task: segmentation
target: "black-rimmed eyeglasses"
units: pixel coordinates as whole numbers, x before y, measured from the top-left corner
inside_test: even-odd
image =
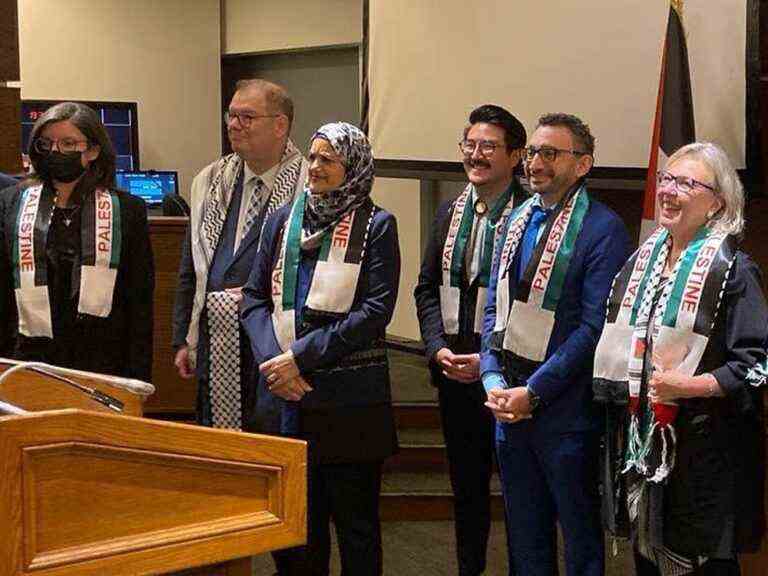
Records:
[[[543,146],[541,147],[529,146],[524,149],[524,159],[531,162],[535,157],[538,154],[541,159],[547,163],[554,162],[559,154],[570,154],[576,156],[588,155],[588,152],[570,149],[562,149],[551,147]]]

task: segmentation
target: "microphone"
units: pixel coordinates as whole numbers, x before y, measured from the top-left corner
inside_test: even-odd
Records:
[[[55,372],[56,368],[44,363],[36,362],[8,362],[16,364],[0,375],[0,384],[12,374],[18,371],[28,370],[45,375],[53,379],[66,384],[80,391],[93,400],[116,412],[123,412],[124,407],[124,403],[118,399],[101,391],[76,382]],[[4,359],[0,359],[1,364]],[[130,379],[121,379],[124,380],[132,380]]]

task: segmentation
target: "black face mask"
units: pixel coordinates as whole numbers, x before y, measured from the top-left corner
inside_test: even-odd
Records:
[[[83,166],[81,161],[82,153],[76,153],[64,154],[55,150],[41,158],[39,164],[41,175],[55,181],[66,183],[70,183],[78,179],[87,170]]]

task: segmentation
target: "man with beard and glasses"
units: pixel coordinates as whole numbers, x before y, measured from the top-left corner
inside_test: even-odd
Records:
[[[525,200],[526,194],[513,173],[521,158],[527,135],[523,125],[505,109],[495,105],[487,104],[473,110],[459,146],[469,184],[457,198],[442,205],[438,210],[423,260],[415,295],[420,326],[433,383],[437,387],[454,500],[457,555],[460,576],[481,575],[485,569],[487,544],[490,525],[490,480],[492,472],[494,418],[484,404],[487,398],[480,381],[480,335],[494,246],[510,213]]]
[[[207,166],[196,177],[191,186],[190,222],[182,256],[174,314],[173,344],[177,351],[174,362],[182,378],[198,377],[197,419],[201,425],[266,432],[276,431],[279,424],[277,413],[260,414],[256,408],[256,392],[248,383],[253,378],[255,369],[249,344],[240,327],[238,305],[242,298],[241,291],[251,272],[264,222],[269,215],[291,201],[301,191],[307,175],[307,162],[289,138],[293,115],[293,102],[283,87],[264,80],[240,80],[224,118],[233,152]]]
[[[556,522],[561,526],[565,544],[566,573],[570,576],[596,576],[604,573],[604,553],[597,485],[599,418],[593,403],[591,387],[592,361],[605,316],[605,305],[613,278],[628,257],[629,241],[625,226],[616,214],[588,196],[585,179],[593,165],[594,139],[587,125],[573,115],[549,114],[541,117],[524,153],[526,173],[534,195],[509,216],[494,259],[483,331],[482,380],[488,395],[488,405],[497,420],[496,443],[507,515],[511,557],[518,573],[533,576],[557,575]]]

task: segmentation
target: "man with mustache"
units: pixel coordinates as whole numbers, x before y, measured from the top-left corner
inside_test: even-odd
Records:
[[[190,222],[181,260],[174,315],[173,342],[176,352],[174,363],[182,378],[198,377],[197,419],[201,425],[266,432],[275,431],[279,421],[275,409],[262,413],[255,409],[255,390],[247,384],[254,371],[252,354],[245,333],[240,329],[238,304],[242,296],[240,290],[248,279],[258,247],[263,224],[269,215],[285,204],[291,202],[306,180],[308,164],[289,138],[293,115],[293,101],[282,86],[260,79],[240,80],[224,118],[233,152],[205,167],[195,178],[191,186]]]
[[[414,291],[422,336],[425,343],[433,384],[437,387],[454,501],[457,554],[460,576],[481,575],[485,569],[487,543],[490,526],[490,479],[492,472],[494,419],[485,405],[486,396],[479,378],[480,335],[494,245],[510,212],[525,199],[526,195],[513,173],[520,160],[526,137],[524,126],[506,109],[488,104],[473,110],[459,146],[469,183],[457,199],[445,203],[438,210],[429,244],[426,249],[417,286]]]
[[[566,572],[570,576],[598,576],[604,573],[604,554],[598,495],[598,449],[599,419],[591,398],[592,361],[604,320],[606,302],[613,279],[629,255],[629,240],[625,226],[616,214],[587,195],[586,177],[593,165],[594,139],[587,125],[574,115],[550,114],[541,117],[524,153],[526,173],[534,196],[509,217],[494,260],[484,324],[481,372],[489,407],[497,420],[496,443],[507,514],[511,557],[518,573],[533,576],[557,575],[556,520],[560,523],[565,543]]]

